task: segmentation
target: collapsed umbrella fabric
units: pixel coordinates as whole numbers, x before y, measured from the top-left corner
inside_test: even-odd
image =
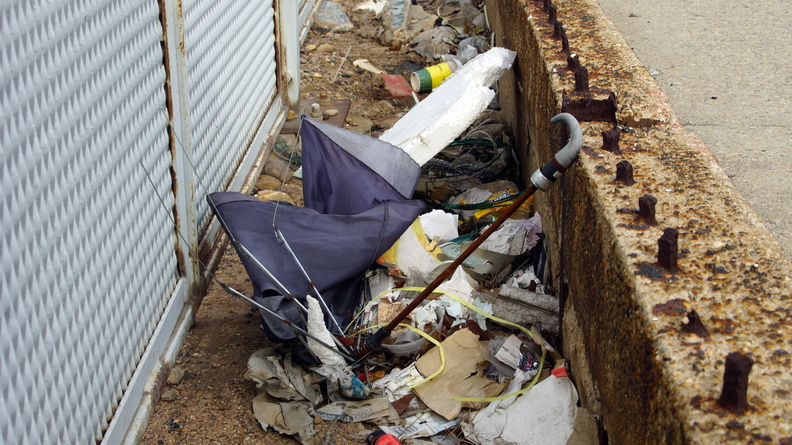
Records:
[[[273,226],[277,226],[340,324],[344,327],[351,319],[353,310],[360,300],[362,277],[375,260],[391,246],[424,209],[424,203],[411,198],[420,175],[420,167],[403,150],[388,143],[305,117],[301,125],[303,171],[304,207],[259,200],[237,192],[212,193],[206,198],[229,236],[250,251],[280,283],[306,307],[306,296],[311,294],[311,287],[294,259],[278,241]],[[298,310],[251,258],[247,257],[235,246],[254,287],[254,299],[298,326],[305,327]],[[295,333],[284,323],[262,313],[263,327],[269,339],[274,342],[285,342],[295,339]],[[332,322],[326,317],[325,321],[329,329]]]

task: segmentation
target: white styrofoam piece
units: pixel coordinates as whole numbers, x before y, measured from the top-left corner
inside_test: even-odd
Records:
[[[466,129],[494,98],[495,92],[486,87],[477,85],[472,80],[465,82],[455,82],[454,87],[432,93],[409,112],[392,127],[379,138],[403,149],[420,165],[425,164]]]
[[[420,216],[420,222],[428,238],[432,241],[436,236],[441,241],[448,241],[458,237],[458,214],[451,213],[436,209]]]
[[[446,80],[438,89],[444,85],[454,82],[456,77],[469,76],[477,79],[480,85],[491,87],[500,79],[511,66],[516,56],[516,52],[504,48],[496,47],[475,57],[450,76]]]
[[[418,104],[390,129],[383,133],[380,139],[402,148],[420,165],[425,164],[466,129],[491,102],[496,94],[489,87],[499,79],[511,65],[516,53],[503,48],[494,48],[476,57],[451,76],[425,99]]]

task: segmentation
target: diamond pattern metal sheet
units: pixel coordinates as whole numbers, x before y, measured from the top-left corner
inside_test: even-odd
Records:
[[[207,227],[209,219],[208,205],[203,197],[208,193],[226,189],[250,145],[276,92],[276,78],[273,0],[256,1],[242,0],[192,0],[183,2],[187,74],[193,163],[196,171],[196,219],[199,223],[200,233]]]
[[[178,281],[173,224],[167,215],[173,204],[165,96],[165,73],[161,43],[162,31],[157,0],[76,1],[0,0],[0,253],[0,444],[88,443],[102,436]],[[163,196],[165,209],[156,194]]]

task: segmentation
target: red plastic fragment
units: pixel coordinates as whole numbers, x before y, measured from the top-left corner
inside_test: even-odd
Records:
[[[385,83],[385,87],[392,97],[400,98],[401,97],[412,97],[413,89],[403,76],[399,75],[384,74],[380,74]]]

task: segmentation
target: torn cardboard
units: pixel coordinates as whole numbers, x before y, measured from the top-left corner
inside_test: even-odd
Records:
[[[448,420],[456,418],[462,407],[481,408],[482,402],[463,402],[452,399],[459,397],[467,397],[484,398],[496,396],[507,385],[490,380],[485,376],[486,360],[484,351],[487,347],[480,343],[477,336],[468,329],[462,329],[453,334],[441,343],[446,360],[445,366],[442,373],[432,379],[412,389],[420,400],[435,412]],[[423,376],[429,376],[441,367],[440,350],[436,347],[416,361],[416,368]]]

